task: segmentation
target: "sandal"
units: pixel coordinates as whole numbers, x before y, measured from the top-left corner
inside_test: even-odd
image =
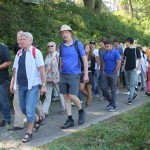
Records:
[[[38,131],[40,127],[42,122],[43,122],[43,117],[39,117],[39,120],[37,122],[35,121],[33,129],[35,133],[36,132]]]
[[[90,103],[86,102],[86,108],[90,108],[91,106],[91,104]]]
[[[23,139],[22,138],[22,143],[26,143],[31,141],[32,139],[32,133],[26,133]]]

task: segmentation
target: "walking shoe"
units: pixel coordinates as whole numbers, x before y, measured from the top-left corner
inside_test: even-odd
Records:
[[[18,127],[14,126],[10,128],[9,127],[8,131],[13,131],[25,129],[22,127]]]
[[[0,123],[0,127],[3,127],[10,124],[12,123],[9,121],[4,120]]]
[[[53,98],[52,101],[55,102],[60,100],[60,98],[61,97],[57,96]]]
[[[116,89],[116,94],[119,94],[119,89]]]
[[[106,106],[107,109],[111,109],[109,108],[112,107],[110,103]]]
[[[61,126],[62,129],[66,129],[70,127],[73,127],[74,125],[74,120],[72,119],[67,119],[65,123]]]
[[[136,98],[138,94],[136,93],[134,93],[133,100],[135,100],[135,98]]]
[[[110,112],[114,112],[116,107],[112,106],[110,106],[109,111]]]
[[[71,105],[74,106],[75,106],[74,102],[71,102]]]
[[[132,104],[132,100],[130,99],[128,99],[128,105],[131,105]]]
[[[65,110],[61,110],[57,112],[59,113],[57,114],[64,114],[65,112]]]
[[[150,96],[150,92],[145,92],[145,95]]]
[[[106,99],[105,97],[101,97],[99,100],[99,101],[103,100],[107,100]]]
[[[99,98],[101,96],[99,94],[95,94],[94,97],[95,98]]]
[[[82,108],[82,110],[79,110],[79,114],[78,123],[80,125],[84,123],[85,121],[85,112]]]

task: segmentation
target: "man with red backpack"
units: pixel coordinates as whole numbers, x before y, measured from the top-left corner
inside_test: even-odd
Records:
[[[10,89],[13,94],[13,90],[18,86],[19,100],[20,107],[23,113],[26,115],[28,124],[27,131],[22,141],[24,143],[31,141],[32,137],[32,132],[35,119],[35,111],[38,100],[38,97],[39,89],[42,95],[46,90],[46,80],[45,75],[44,62],[43,57],[41,51],[31,45],[33,40],[33,38],[32,34],[28,32],[24,32],[21,36],[22,47],[23,47],[16,55],[13,67],[13,79],[14,79],[11,87],[10,88]]]

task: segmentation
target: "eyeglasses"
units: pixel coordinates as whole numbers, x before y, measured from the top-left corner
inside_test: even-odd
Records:
[[[48,45],[48,49],[50,47],[54,47],[54,45],[50,45],[49,47]]]

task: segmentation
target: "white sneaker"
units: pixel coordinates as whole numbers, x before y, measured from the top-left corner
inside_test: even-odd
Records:
[[[120,93],[119,92],[119,89],[116,89],[116,94]]]
[[[99,98],[100,96],[101,95],[98,94],[94,95],[94,98]]]
[[[75,105],[72,101],[71,104],[72,106],[76,106]]]
[[[105,97],[101,97],[99,100],[99,101],[103,100],[107,100],[106,99]]]
[[[54,102],[60,100],[59,96],[57,96],[53,98],[52,101]]]

